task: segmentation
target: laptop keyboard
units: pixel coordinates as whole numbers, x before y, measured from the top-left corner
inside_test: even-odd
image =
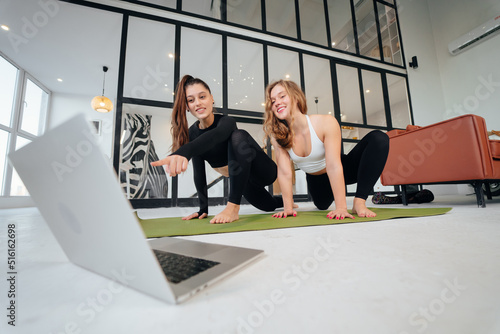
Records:
[[[178,254],[152,249],[159,262],[168,281],[175,284],[179,283],[204,271],[221,263],[217,262]]]

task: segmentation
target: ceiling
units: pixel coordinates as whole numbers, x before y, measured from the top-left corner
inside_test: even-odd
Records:
[[[8,25],[9,31],[0,30],[0,51],[18,66],[24,69],[52,92],[93,96],[102,94],[103,66],[108,66],[105,91],[107,96],[116,96],[121,30],[121,15],[100,10],[53,0],[0,0],[0,25]],[[58,77],[64,81],[58,82]]]

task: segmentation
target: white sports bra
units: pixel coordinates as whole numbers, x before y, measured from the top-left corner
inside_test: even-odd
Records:
[[[310,133],[311,145],[311,151],[309,155],[305,157],[298,156],[294,153],[292,147],[288,151],[290,157],[297,167],[307,173],[313,173],[318,172],[322,170],[326,167],[325,152],[324,143],[320,140],[315,131],[308,116],[306,115]]]

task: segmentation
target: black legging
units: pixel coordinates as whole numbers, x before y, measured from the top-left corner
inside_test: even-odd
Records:
[[[277,179],[277,166],[272,160],[260,147],[246,130],[237,129],[232,134],[228,144],[228,158],[229,180],[229,202],[239,205],[243,194],[250,204],[263,211],[274,211],[275,209],[283,206],[283,201],[281,197],[272,196],[264,187],[271,184]]]
[[[389,150],[389,139],[386,134],[378,130],[374,130],[367,134],[347,155],[342,154],[341,161],[343,169],[345,184],[352,184],[357,183],[357,187],[355,197],[366,200],[382,172],[386,162]],[[332,203],[334,199],[333,193],[327,173],[319,175],[314,175],[306,174],[306,178],[310,194],[316,207],[321,210],[326,210]]]

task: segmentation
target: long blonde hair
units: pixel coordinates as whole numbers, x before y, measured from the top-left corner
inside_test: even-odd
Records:
[[[192,77],[191,75],[185,75],[178,84],[176,89],[173,110],[171,118],[172,152],[176,152],[180,147],[189,142],[189,136],[188,123],[186,114],[187,110],[186,87],[196,84],[202,84],[208,91],[211,95],[211,91],[208,85],[201,79]]]
[[[305,95],[299,86],[295,82],[287,80],[281,80],[270,83],[266,89],[265,117],[263,126],[265,134],[274,138],[281,147],[288,149],[292,147],[293,143],[293,132],[292,128],[293,120],[293,116],[291,125],[285,120],[278,119],[274,114],[272,110],[271,92],[277,85],[281,85],[285,90],[290,98],[292,105],[296,103],[299,110],[302,114],[307,114],[307,104]]]

